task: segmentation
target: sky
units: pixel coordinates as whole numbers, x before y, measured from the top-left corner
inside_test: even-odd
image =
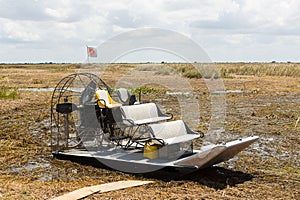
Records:
[[[0,63],[68,62],[83,62],[87,61],[86,45],[97,47],[109,40],[127,32],[147,28],[156,28],[175,32],[192,40],[204,50],[213,62],[269,62],[273,61],[284,62],[300,62],[300,1],[296,0],[170,0],[112,0],[106,1],[100,0],[0,0]],[[151,56],[153,49],[144,56],[136,54],[125,57],[121,61],[126,62],[159,61],[164,59],[171,62],[173,58],[163,53]],[[180,41],[173,40],[175,44]]]

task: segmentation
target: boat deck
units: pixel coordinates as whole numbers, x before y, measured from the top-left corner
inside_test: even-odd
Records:
[[[71,157],[74,159],[91,158],[96,159],[102,164],[106,166],[120,171],[138,173],[144,173],[150,171],[154,171],[165,167],[186,168],[192,168],[199,169],[208,167],[224,161],[228,160],[247,147],[259,138],[257,136],[253,136],[249,137],[232,141],[225,144],[215,145],[210,145],[204,146],[199,150],[194,150],[193,153],[188,154],[184,154],[184,152],[177,152],[171,156],[167,157],[157,157],[153,159],[146,157],[141,149],[129,150],[124,150],[120,148],[110,148],[97,150],[97,148],[87,150],[81,149],[73,149],[61,152],[53,152],[53,155],[57,157]]]

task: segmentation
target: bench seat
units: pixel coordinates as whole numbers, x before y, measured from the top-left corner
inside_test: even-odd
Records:
[[[197,138],[201,137],[201,135],[196,132],[192,131],[182,120],[175,120],[177,121],[173,121],[156,124],[150,124],[149,127],[152,133],[153,137],[157,138],[158,139],[162,139],[166,145],[181,143],[191,141]]]
[[[165,121],[172,118],[172,116],[169,116],[162,113],[155,103],[145,103],[147,104],[142,104],[126,106],[122,106],[120,107],[122,115],[123,120],[127,120],[131,121],[135,125],[141,125],[154,123],[162,121]]]

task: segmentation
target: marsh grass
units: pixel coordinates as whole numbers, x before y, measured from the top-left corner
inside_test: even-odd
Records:
[[[194,78],[198,79],[203,78],[209,79],[214,78],[218,78],[220,77],[220,73],[217,67],[217,65],[209,63],[192,63],[194,64],[188,63],[179,63],[177,64],[168,64],[169,67],[173,68],[180,74],[184,77],[189,78]]]
[[[222,77],[227,78],[229,78],[235,75],[243,75],[264,76],[283,76],[296,77],[300,77],[300,64],[298,63],[229,63],[221,64],[216,64],[218,67],[221,73]]]
[[[111,64],[107,66],[103,66],[107,69],[106,70],[113,72],[122,71],[127,71],[131,70],[135,68],[135,66],[130,64]]]
[[[80,68],[80,64],[50,64],[52,65],[48,65],[48,70],[49,69],[50,69],[54,72],[69,72]],[[43,67],[46,67],[47,68],[46,66]]]
[[[167,75],[171,75],[176,74],[176,70],[173,68],[169,67],[166,65],[158,65],[154,64],[152,65],[148,64],[150,65],[143,65],[138,67],[137,70],[140,71],[153,71],[155,75],[160,75],[164,76]]]
[[[81,66],[80,64],[70,63],[63,63],[65,64],[59,63],[45,63],[47,64],[42,63],[38,63],[34,64],[32,63],[30,64],[0,64],[0,69],[7,69],[11,68],[18,69],[42,69],[63,70],[63,71],[72,69],[76,69],[80,67]]]
[[[95,64],[91,65],[83,64],[14,64],[0,64],[0,69],[8,69],[12,68],[23,69],[45,69],[55,73],[66,72],[70,72],[80,68],[87,69],[93,68],[96,69],[104,68],[109,71],[114,72],[130,71],[131,70],[136,69],[140,71],[155,71],[155,75],[168,75],[179,74],[187,78],[216,78],[220,77],[225,78],[231,78],[237,75],[264,76],[279,76],[300,77],[300,63],[244,63],[239,63],[171,63],[157,64],[153,63],[147,64],[134,64],[118,63],[106,65],[107,64]],[[0,78],[0,80],[4,78]]]
[[[165,64],[169,67],[173,68],[184,77],[189,78],[215,78],[219,77],[226,78],[231,78],[236,75],[240,75],[263,76],[283,76],[296,77],[300,77],[300,63],[205,63],[196,63],[192,64],[186,63],[179,63],[177,64]]]
[[[152,64],[144,65],[138,68],[139,71],[152,71],[156,72],[153,74],[158,75],[172,75],[179,74],[184,77],[189,78],[203,78],[201,77],[208,78],[214,78],[219,77],[219,73],[216,67],[214,67],[210,64],[203,64],[177,63],[169,63],[162,65]]]

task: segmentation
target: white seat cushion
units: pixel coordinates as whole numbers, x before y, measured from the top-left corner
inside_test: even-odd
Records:
[[[186,125],[182,120],[176,120],[178,121],[174,121],[157,124],[150,124],[149,126],[155,138],[162,139],[163,139],[166,144],[172,144],[186,142],[200,137],[200,134],[198,134],[189,129]]]
[[[127,119],[133,121],[136,125],[140,125],[144,124],[153,123],[170,119],[172,117],[162,114],[158,107],[153,103],[147,103],[145,104],[134,105],[128,106],[122,106],[121,108],[124,120],[125,119]]]

